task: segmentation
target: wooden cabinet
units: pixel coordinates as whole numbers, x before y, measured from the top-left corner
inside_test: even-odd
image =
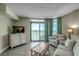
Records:
[[[12,48],[19,45],[27,43],[26,34],[24,33],[18,33],[16,34],[10,34],[10,44],[11,48]]]

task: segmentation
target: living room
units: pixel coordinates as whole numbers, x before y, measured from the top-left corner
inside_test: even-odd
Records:
[[[75,45],[74,39],[75,40],[79,38],[78,34],[79,36],[79,22],[78,24],[79,18],[79,4],[77,3],[3,3],[5,4],[0,4],[0,20],[1,18],[0,23],[0,55],[3,56],[31,56],[29,55],[34,56],[39,56],[37,55],[42,56],[79,56],[78,48],[79,49],[78,47],[76,50],[74,45]],[[72,51],[71,53],[71,48],[74,47]],[[66,49],[67,44],[69,46]],[[59,48],[63,48],[64,50],[64,51],[61,49]],[[68,44],[71,44],[70,47]],[[64,44],[62,45],[59,44]],[[59,54],[58,52],[59,50]],[[68,40],[69,39],[71,40]],[[70,42],[67,42],[68,41]],[[67,52],[64,52],[65,51]]]

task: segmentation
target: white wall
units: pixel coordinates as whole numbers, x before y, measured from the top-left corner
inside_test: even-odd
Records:
[[[78,25],[78,28],[75,28],[72,35],[72,38],[79,38],[79,10],[75,10],[77,11],[73,11],[73,12],[62,17],[62,32],[66,35],[67,35],[68,38],[68,34],[67,29],[74,25]]]
[[[25,28],[25,31],[28,43],[29,41],[30,43],[30,19],[21,19],[18,21],[13,23],[13,25],[22,26],[26,27]]]
[[[5,16],[4,16],[0,14],[0,52],[4,49],[9,46],[9,40],[8,36],[9,32],[9,28],[12,24],[11,25],[11,20]]]

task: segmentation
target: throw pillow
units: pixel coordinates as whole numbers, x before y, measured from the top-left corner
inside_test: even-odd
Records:
[[[69,39],[67,39],[65,43],[65,46],[72,50],[75,43],[75,40]]]

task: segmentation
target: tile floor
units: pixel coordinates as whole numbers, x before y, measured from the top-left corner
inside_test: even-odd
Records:
[[[7,50],[0,54],[0,56],[30,56],[30,44],[23,44],[25,45],[18,46],[14,48],[13,49],[9,48]],[[46,56],[53,56],[53,54],[56,48],[55,48],[51,46],[49,46],[49,53],[47,52],[43,55]]]

